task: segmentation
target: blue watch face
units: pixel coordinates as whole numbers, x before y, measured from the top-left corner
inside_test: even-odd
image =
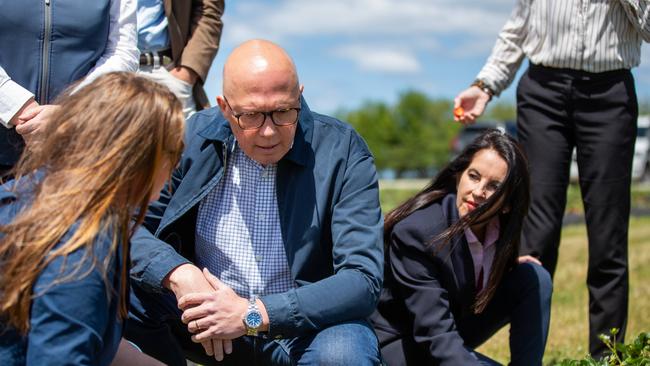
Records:
[[[257,328],[261,326],[262,322],[262,318],[260,313],[252,311],[247,314],[245,319],[246,323],[249,328]]]

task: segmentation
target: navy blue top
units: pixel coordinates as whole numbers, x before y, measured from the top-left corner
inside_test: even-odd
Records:
[[[383,277],[383,220],[379,206],[378,183],[373,158],[363,139],[348,125],[336,119],[311,112],[305,101],[301,99],[301,110],[292,148],[278,163],[276,181],[280,226],[287,260],[296,288],[285,292],[266,295],[261,298],[270,319],[269,335],[273,337],[292,337],[320,330],[333,324],[368,317],[375,308]],[[132,284],[150,292],[163,292],[162,281],[169,272],[181,264],[194,260],[196,218],[200,202],[219,182],[223,175],[225,163],[234,146],[234,136],[227,121],[217,107],[195,113],[187,122],[185,149],[179,167],[173,174],[171,189],[163,189],[160,199],[150,206],[143,226],[133,235],[131,251],[131,272]]]
[[[12,328],[0,322],[0,365],[6,366],[23,365],[109,365],[117,351],[124,324],[119,318],[119,292],[121,259],[123,254],[120,249],[114,253],[106,270],[101,266],[109,252],[112,233],[103,233],[95,239],[92,254],[82,248],[68,255],[66,260],[59,256],[49,264],[39,276],[33,288],[36,296],[32,302],[30,314],[30,328],[26,337],[21,336]],[[22,195],[17,195],[9,191],[13,181],[0,187],[0,225],[7,225],[16,215],[22,206],[31,201]],[[80,269],[70,280],[52,285],[55,279],[71,274],[76,270],[78,263],[82,263]],[[77,229],[73,226],[58,245],[66,242]]]

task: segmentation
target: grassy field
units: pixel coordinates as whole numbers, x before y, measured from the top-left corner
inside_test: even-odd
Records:
[[[585,225],[573,225],[564,227],[557,273],[555,277],[550,334],[546,350],[545,364],[551,365],[564,358],[582,358],[587,352],[588,318],[586,278],[587,264],[587,241]],[[627,335],[630,340],[643,331],[650,331],[650,303],[648,296],[650,290],[650,217],[631,218],[629,234],[630,288],[630,302]],[[420,181],[410,184],[395,186],[380,182],[382,206],[386,212],[400,202],[415,193],[425,182]],[[508,326],[477,350],[503,363],[507,363],[509,357],[508,340]],[[646,187],[634,187],[632,197],[633,207],[650,208],[650,189]],[[582,213],[579,189],[573,185],[568,194],[568,211],[575,213]]]

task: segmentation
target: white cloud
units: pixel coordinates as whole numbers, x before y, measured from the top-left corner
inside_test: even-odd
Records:
[[[362,70],[396,73],[416,73],[421,70],[421,66],[416,56],[408,51],[396,49],[382,48],[371,45],[352,44],[341,47],[335,50],[335,54],[340,57],[354,61]]]
[[[224,34],[230,41],[237,43],[252,37],[261,37],[277,40],[294,37],[338,35],[379,37],[384,36],[405,36],[416,37],[424,35],[462,33],[478,35],[487,32],[496,32],[503,24],[512,5],[512,0],[485,3],[468,0],[440,0],[436,1],[424,0],[335,0],[323,1],[281,0],[279,1],[248,1],[235,4],[231,14],[236,14],[231,21],[226,22],[226,30]]]

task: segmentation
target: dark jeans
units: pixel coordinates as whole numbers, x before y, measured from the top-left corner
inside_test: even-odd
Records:
[[[510,323],[510,334],[509,341],[511,357],[511,365],[531,366],[541,365],[548,334],[550,319],[552,283],[549,273],[541,266],[529,263],[525,263],[516,266],[513,270],[505,275],[493,298],[482,313],[459,319],[456,322],[459,332],[468,348],[476,348],[486,341],[506,324]],[[478,356],[482,363],[489,365],[493,364],[486,359]]]
[[[531,178],[531,206],[524,225],[522,245],[522,254],[530,254],[538,257],[552,275],[556,268],[562,221],[565,208],[572,149],[576,147],[581,189],[584,205],[589,243],[589,256],[587,284],[589,291],[590,352],[595,356],[601,356],[606,349],[597,336],[613,327],[619,328],[621,341],[625,333],[628,305],[628,271],[627,256],[631,174],[638,110],[633,78],[628,69],[596,74],[564,69],[553,69],[532,65],[520,80],[517,92],[518,138],[529,159]]]
[[[169,294],[150,294],[132,285],[129,318],[124,336],[146,353],[169,365],[185,366],[186,358],[204,365],[378,365],[380,361],[377,339],[370,325],[364,321],[356,321],[333,325],[320,331],[293,338],[281,339],[266,339],[258,337],[241,337],[233,341],[233,352],[220,362],[216,362],[214,358],[206,355],[201,345],[192,342],[186,327],[180,320],[181,312],[176,306],[175,298]]]

